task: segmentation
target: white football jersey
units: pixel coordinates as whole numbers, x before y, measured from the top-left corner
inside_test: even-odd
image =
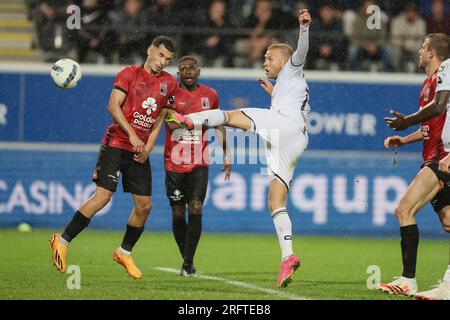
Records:
[[[285,64],[277,78],[272,95],[271,109],[275,110],[295,121],[302,128],[307,124],[310,107],[308,103],[308,87],[304,77],[303,68],[304,64],[295,67],[291,57],[287,63]]]
[[[450,91],[450,59],[448,59],[442,63],[438,70],[438,81],[436,89],[436,93],[440,91]],[[442,140],[446,151],[450,152],[450,111],[449,113],[450,105],[450,99],[447,105],[447,111],[445,123],[442,134]]]

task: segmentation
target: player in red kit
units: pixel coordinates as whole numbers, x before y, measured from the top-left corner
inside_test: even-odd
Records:
[[[202,226],[202,208],[207,189],[209,160],[208,153],[208,140],[205,136],[207,127],[194,128],[191,130],[180,128],[172,131],[167,124],[166,129],[166,139],[164,152],[166,176],[166,190],[172,210],[172,228],[175,239],[183,259],[180,275],[185,276],[191,276],[196,272],[193,262],[196,249],[200,238]],[[189,55],[180,59],[178,63],[179,89],[175,92],[173,108],[179,113],[183,114],[219,108],[219,98],[215,90],[197,82],[200,72],[197,60]],[[225,155],[227,154],[225,129],[223,126],[216,129],[218,137],[221,141]],[[226,159],[224,163],[225,180],[229,180],[231,167]],[[186,208],[188,213],[188,221],[186,224]]]
[[[415,276],[418,246],[419,242],[419,232],[415,217],[416,213],[425,205],[430,202],[433,208],[443,222],[446,215],[446,208],[450,203],[448,185],[441,180],[442,175],[438,171],[439,161],[447,155],[441,138],[446,116],[445,112],[436,117],[422,122],[419,130],[405,137],[393,136],[386,138],[384,144],[386,148],[393,147],[398,147],[418,141],[423,141],[423,163],[421,169],[409,186],[406,192],[395,209],[395,213],[400,225],[401,245],[403,268],[402,276],[389,283],[379,284],[379,289],[390,294],[400,294],[414,296],[418,290]],[[419,52],[420,58],[419,64],[426,72],[427,78],[424,82],[420,96],[420,109],[427,108],[433,100],[438,82],[438,68],[449,55],[449,45],[445,35],[435,34],[428,34]],[[391,120],[386,118],[388,126]],[[393,111],[394,115],[400,115]]]
[[[53,263],[60,272],[66,272],[66,256],[69,243],[89,224],[91,218],[107,204],[116,190],[120,174],[122,174],[122,183],[124,191],[132,194],[134,206],[128,219],[126,230],[121,246],[116,249],[113,254],[113,259],[125,268],[128,274],[136,279],[140,279],[143,275],[133,262],[131,252],[133,247],[140,237],[151,208],[151,169],[148,156],[154,145],[161,129],[164,120],[165,112],[160,111],[167,106],[177,86],[177,82],[175,78],[163,70],[172,61],[175,51],[174,41],[169,38],[160,35],[154,39],[147,50],[148,58],[143,66],[136,65],[123,68],[116,77],[113,87],[108,109],[114,119],[107,129],[102,142],[96,166],[94,170],[93,179],[97,186],[94,195],[85,202],[76,212],[62,234],[56,233],[50,239]]]

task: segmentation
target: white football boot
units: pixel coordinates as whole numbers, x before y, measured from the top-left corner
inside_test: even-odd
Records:
[[[417,283],[415,278],[409,279],[411,278],[401,277],[394,277],[393,281],[389,283],[380,283],[377,287],[381,290],[387,293],[395,295],[401,295],[414,296],[417,292]]]

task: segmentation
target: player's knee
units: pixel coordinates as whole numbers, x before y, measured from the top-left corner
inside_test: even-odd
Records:
[[[193,200],[189,202],[188,206],[188,210],[189,214],[202,214],[202,211],[203,205],[202,201],[197,200]]]
[[[394,211],[396,217],[399,222],[408,217],[408,210],[404,207],[399,205],[399,206],[396,207]]]
[[[152,208],[152,202],[150,201],[145,201],[147,202],[143,202],[136,205],[136,212],[138,215],[147,216],[150,212]]]
[[[112,195],[112,193],[110,192],[96,192],[94,196],[95,201],[101,205],[103,207],[107,205],[111,199]]]

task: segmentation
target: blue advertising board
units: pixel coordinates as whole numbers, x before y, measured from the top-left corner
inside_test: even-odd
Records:
[[[383,150],[383,139],[393,133],[382,121],[391,107],[407,114],[417,109],[420,82],[396,83],[320,80],[309,80],[311,112],[309,122],[310,143],[296,170],[288,200],[288,207],[295,234],[332,234],[341,235],[398,236],[398,225],[394,213],[395,206],[420,166],[420,143],[402,148],[397,165],[393,165],[393,153]],[[47,73],[0,72],[0,188],[0,227],[14,227],[24,221],[35,227],[62,228],[69,220],[73,213],[95,190],[95,185],[90,181],[97,155],[96,150],[111,119],[107,107],[114,74],[85,74],[76,89],[63,90],[54,86]],[[204,231],[213,232],[274,233],[274,227],[267,209],[267,190],[269,178],[264,175],[264,155],[255,162],[234,165],[231,181],[225,181],[219,164],[211,164],[208,190],[204,211]],[[201,82],[216,89],[223,109],[233,109],[243,107],[269,107],[270,98],[254,79],[209,77],[205,76]],[[147,224],[147,230],[171,230],[171,213],[164,186],[164,168],[162,150],[165,135],[161,134],[155,152],[151,155],[153,183],[153,209]],[[120,188],[111,203],[94,218],[90,228],[123,229],[132,206],[131,195],[124,194]],[[421,234],[438,237],[445,236],[438,219],[428,204],[417,216]],[[233,138],[239,141],[242,134],[230,131]]]
[[[337,235],[398,236],[399,226],[393,213],[396,204],[419,168],[421,159],[416,156],[399,154],[399,162],[393,166],[391,153],[359,155],[330,153],[322,154],[312,152],[301,159],[295,174],[288,200],[288,208],[292,221],[294,234],[333,234]],[[2,150],[0,154],[0,227],[15,227],[21,222],[27,222],[34,227],[63,228],[78,208],[95,190],[95,185],[90,181],[96,159],[96,152]],[[211,165],[207,198],[205,202],[203,230],[209,232],[271,233],[275,230],[267,208],[267,190],[269,178],[261,174],[262,163],[257,164],[234,165],[230,181],[224,181],[224,175],[219,164]],[[171,211],[164,187],[164,169],[162,152],[158,150],[151,155],[153,184],[153,209],[146,226],[147,230],[171,230]],[[93,219],[90,228],[113,229],[123,229],[132,206],[131,196],[122,192],[120,185],[110,204]],[[437,237],[446,236],[432,207],[428,205],[418,214],[418,222],[422,235]]]
[[[48,142],[63,143],[99,143],[111,119],[107,107],[114,77],[110,75],[85,75],[77,87],[70,90],[63,90],[56,87],[47,74],[17,74],[0,72],[0,105],[7,107],[6,122],[0,124],[0,141]],[[309,122],[310,145],[308,150],[382,150],[384,137],[392,134],[381,119],[389,113],[391,107],[407,114],[417,110],[420,84],[400,84],[396,83],[384,84],[374,83],[319,81],[309,80],[311,112]],[[270,97],[262,90],[255,79],[220,79],[203,77],[201,82],[216,89],[219,95],[221,108],[230,109],[245,107],[270,107]],[[417,144],[405,147],[405,151],[420,151],[421,145]],[[159,139],[158,143],[162,144],[163,140]]]

